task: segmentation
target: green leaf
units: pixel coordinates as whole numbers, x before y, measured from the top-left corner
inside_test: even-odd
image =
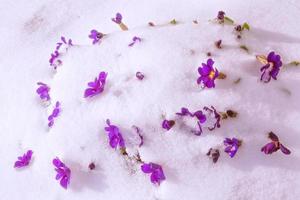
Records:
[[[226,16],[224,18],[224,22],[226,22],[230,24],[234,24],[234,20],[233,20],[230,18]]]
[[[174,18],[171,22],[170,20],[170,24],[174,24],[173,25],[177,24],[177,22]]]
[[[242,30],[243,30],[247,29],[249,32],[250,28],[249,24],[245,22],[242,26]]]
[[[289,63],[289,65],[293,65],[296,66],[300,65],[300,62],[298,61],[293,61]]]

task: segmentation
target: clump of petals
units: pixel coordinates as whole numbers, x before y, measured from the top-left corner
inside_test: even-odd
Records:
[[[24,155],[17,158],[19,159],[15,162],[14,167],[17,168],[21,168],[26,166],[29,165],[30,162],[32,157],[33,152],[32,150],[28,150],[25,154],[22,154]]]
[[[86,89],[84,93],[84,98],[91,97],[92,97],[103,92],[104,90],[105,82],[106,84],[107,73],[101,71],[97,79],[97,76],[94,81],[88,83],[89,88]]]
[[[166,178],[163,171],[162,167],[158,164],[156,164],[151,162],[147,164],[145,163],[141,166],[141,170],[145,173],[149,173],[151,174],[150,179],[152,183],[160,185],[160,183],[166,179]]]
[[[56,180],[60,180],[60,184],[64,189],[68,189],[67,188],[70,182],[71,174],[71,170],[58,158],[54,158],[52,162],[55,167],[56,167],[55,169],[56,173],[57,171]]]
[[[268,136],[271,141],[271,142],[266,144],[266,145],[261,148],[262,149],[260,150],[266,154],[271,154],[279,150],[280,149],[284,154],[288,155],[292,152],[280,142],[278,136],[272,132],[270,132]]]

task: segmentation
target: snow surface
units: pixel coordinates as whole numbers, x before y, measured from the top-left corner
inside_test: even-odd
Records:
[[[299,15],[300,1],[269,0],[219,1],[145,1],[57,1],[15,1],[1,0],[0,53],[0,71],[2,75],[0,82],[1,109],[0,128],[1,144],[0,159],[0,200],[37,199],[113,199],[157,199],[164,200],[189,199],[300,199],[300,135],[300,112],[299,97],[300,69],[296,67],[283,67],[277,80],[266,84],[259,82],[259,64],[255,59],[255,54],[266,54],[273,49],[282,56],[284,63],[300,59]],[[143,131],[146,143],[139,150],[143,160],[162,164],[167,179],[158,187],[151,184],[148,175],[142,173],[137,166],[129,166],[120,154],[109,147],[104,127],[107,118],[120,127],[125,139],[130,140],[133,133],[131,126],[137,124]],[[178,123],[168,133],[160,127],[164,116],[172,120],[183,105],[193,110],[200,109],[206,105],[213,105],[220,111],[231,108],[239,112],[238,118],[221,121],[221,128],[211,132],[206,131],[199,138],[185,130]],[[228,75],[227,79],[217,81],[215,89],[201,90],[196,83],[198,66],[207,59],[207,51],[211,52],[217,68]],[[214,165],[205,154],[211,146],[223,149],[222,142],[225,137],[238,137],[244,141],[235,158],[231,158],[222,151],[219,161]],[[48,64],[49,57],[61,35],[72,38],[75,45],[62,57],[63,63],[55,75]],[[236,39],[231,26],[222,26],[210,23],[220,9],[239,23],[248,22],[252,28],[240,41]],[[69,190],[64,190],[55,179],[55,172],[51,161],[58,155],[73,171]],[[292,152],[288,157],[279,152],[271,155],[263,155],[259,150],[268,140],[266,136],[271,129]],[[91,99],[84,99],[83,94],[87,83],[97,76],[100,71],[108,72],[107,84],[103,93]],[[47,108],[43,107],[35,92],[39,80],[51,85],[52,105]],[[14,160],[29,149],[34,151],[32,164],[27,168],[19,171],[13,168]],[[50,131],[47,126],[47,117],[57,99],[62,103],[62,112]],[[100,45],[92,45],[88,35],[93,28],[108,34]],[[129,31],[121,31],[110,19],[117,12],[122,13]],[[135,34],[143,39],[130,49],[128,45]],[[145,73],[145,79],[141,82],[134,77],[137,70]],[[223,39],[223,49],[216,49],[213,42]],[[96,163],[96,169],[90,172],[87,165],[92,161]],[[250,48],[249,54],[239,48],[242,43]],[[180,23],[174,26],[167,23],[174,18]],[[148,27],[149,20],[161,26]],[[239,77],[242,81],[238,84],[232,83]],[[198,24],[191,23],[197,18]]]

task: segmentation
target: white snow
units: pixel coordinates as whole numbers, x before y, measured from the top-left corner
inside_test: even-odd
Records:
[[[299,15],[300,5],[298,1],[271,0],[259,1],[250,0],[206,1],[169,1],[101,1],[91,0],[87,2],[78,0],[16,1],[1,0],[0,53],[0,106],[1,113],[0,124],[0,200],[54,199],[62,200],[91,199],[151,199],[169,200],[220,199],[299,199],[300,195],[300,135],[300,89],[300,67],[283,67],[276,81],[264,84],[259,81],[260,65],[255,59],[255,55],[268,53],[272,49],[281,55],[284,63],[300,59]],[[134,133],[131,127],[135,125],[143,130],[144,144],[139,150],[142,160],[161,164],[167,179],[159,186],[153,186],[148,175],[141,172],[139,165],[129,165],[118,152],[110,148],[104,128],[107,117],[121,129],[126,141],[131,140]],[[193,111],[208,105],[214,105],[218,111],[233,109],[239,113],[238,118],[221,121],[221,127],[211,132],[205,130],[201,136],[196,136],[183,129],[175,114],[182,107],[187,107]],[[202,90],[196,82],[198,76],[197,67],[207,60],[206,52],[211,52],[217,68],[228,76],[225,80],[217,80],[215,89]],[[221,9],[238,23],[248,22],[251,28],[240,41],[236,39],[232,26],[223,26],[209,22]],[[61,58],[63,63],[54,74],[48,62],[51,53],[62,35],[72,39],[74,44]],[[55,179],[55,172],[51,161],[57,155],[73,170],[69,190],[64,190]],[[278,151],[270,156],[260,152],[260,148],[269,141],[266,134],[270,131],[274,131],[293,154],[287,156]],[[103,93],[90,99],[84,99],[83,94],[88,82],[93,80],[102,71],[108,72],[107,84]],[[235,158],[231,158],[223,152],[223,141],[224,137],[236,137],[244,141]],[[47,108],[42,105],[35,91],[39,80],[50,85],[52,104]],[[19,170],[13,169],[14,160],[28,149],[34,150],[32,163],[26,168]],[[62,111],[51,130],[47,126],[47,117],[57,100],[61,102]],[[92,28],[107,34],[100,45],[92,45],[88,35]],[[123,32],[110,19],[117,12],[122,13],[124,23],[129,27],[129,31]],[[213,164],[206,154],[210,147],[219,147],[221,155],[217,163]],[[176,124],[168,133],[160,127],[163,118],[176,119]],[[129,48],[133,35],[141,37],[143,41]],[[217,49],[213,43],[219,39],[223,40],[223,49]],[[134,76],[138,70],[145,74],[144,80],[140,81]],[[249,54],[239,48],[242,43],[250,49]],[[93,172],[88,169],[90,161],[97,165]],[[179,22],[176,26],[167,23],[175,18]],[[151,21],[159,26],[150,27],[146,24]],[[239,85],[232,83],[241,77]],[[191,23],[197,18],[198,24]]]

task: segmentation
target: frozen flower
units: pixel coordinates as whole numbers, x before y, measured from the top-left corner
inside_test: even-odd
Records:
[[[51,55],[50,59],[49,60],[50,66],[53,66],[56,70],[58,66],[62,64],[62,61],[59,59],[58,59],[61,54],[59,51],[64,44],[65,48],[64,51],[66,51],[68,47],[73,46],[72,40],[70,39],[67,41],[65,37],[62,36],[61,38],[61,42],[58,42],[55,50]]]
[[[280,70],[280,68],[282,65],[282,63],[280,55],[276,55],[273,51],[269,53],[267,57],[263,56],[256,56],[257,59],[264,65],[260,70],[262,74],[260,80],[266,83],[270,81],[272,77],[275,80],[277,80],[277,76]]]
[[[61,102],[57,101],[53,110],[51,114],[48,118],[48,122],[49,120],[48,125],[50,127],[52,127],[54,123],[54,118],[56,118],[59,114],[61,110],[60,107],[60,103]]]
[[[175,125],[175,121],[173,120],[163,120],[162,124],[162,128],[167,129],[165,130],[169,130]]]
[[[71,174],[71,170],[58,158],[54,158],[52,162],[55,167],[56,167],[55,170],[57,172],[56,179],[57,180],[61,179],[60,180],[60,184],[63,188],[67,189],[68,186],[70,182]]]
[[[139,80],[143,80],[144,78],[144,74],[143,74],[140,72],[136,72],[136,76]]]
[[[222,40],[219,40],[215,42],[215,46],[219,49],[223,48],[222,47],[221,44],[222,46]]]
[[[166,179],[166,178],[163,171],[162,167],[160,165],[153,163],[149,162],[151,163],[145,164],[144,163],[141,167],[141,170],[145,173],[151,173],[151,174],[150,178],[152,183],[157,184],[159,185],[161,182],[162,181]]]
[[[236,138],[231,138],[233,139],[227,138],[225,138],[224,143],[225,147],[226,147],[224,151],[227,153],[228,153],[231,158],[235,156],[236,152],[237,152],[239,147],[240,147],[241,143],[241,141]]]
[[[217,18],[220,22],[224,22],[225,12],[223,11],[219,11],[217,17]]]
[[[215,87],[215,82],[214,84],[215,79],[219,76],[219,74],[218,70],[213,68],[214,61],[212,59],[208,59],[206,64],[204,63],[202,63],[202,67],[200,67],[199,66],[198,71],[200,75],[201,76],[197,79],[197,83],[199,84],[203,84],[204,87],[211,88]]]
[[[144,143],[144,138],[142,134],[141,133],[141,129],[138,127],[134,125],[131,127],[134,129],[140,140],[139,144],[138,145],[140,148]]]
[[[291,153],[289,149],[284,146],[284,145],[280,143],[278,136],[272,132],[270,132],[268,136],[272,141],[273,142],[268,143],[264,146],[260,150],[266,154],[271,154],[279,150],[279,149],[283,152],[281,153],[287,154],[287,155]]]
[[[141,42],[141,38],[136,36],[134,36],[132,40],[132,41],[128,46],[132,47],[136,42]]]
[[[14,167],[17,168],[21,168],[26,166],[29,165],[30,162],[32,157],[33,152],[32,150],[28,150],[25,154],[22,154],[24,155],[17,158],[19,159],[15,162]]]
[[[84,93],[84,98],[91,97],[92,97],[98,94],[103,92],[104,90],[105,83],[106,81],[107,73],[101,71],[97,79],[97,76],[94,81],[88,83],[89,88],[86,89]]]
[[[123,138],[118,127],[114,125],[111,125],[109,118],[108,120],[107,118],[106,122],[108,126],[109,127],[105,127],[105,131],[107,131],[109,139],[109,143],[112,148],[117,148],[118,145],[121,148],[125,148],[125,143]]]
[[[96,31],[98,30],[93,29],[92,31],[91,29],[90,35],[88,37],[94,41],[91,43],[96,44],[97,43],[103,38],[104,34],[100,32]]]
[[[125,31],[126,30],[128,30],[127,26],[122,22],[122,15],[119,13],[117,13],[115,17],[116,18],[112,18],[112,21],[119,25],[121,29]]]
[[[90,170],[94,170],[96,166],[95,165],[93,162],[91,162],[88,167],[89,167]]]
[[[37,90],[36,91],[38,95],[39,95],[41,100],[44,100],[49,101],[50,99],[49,90],[50,92],[50,87],[44,83],[40,82],[38,82],[37,85],[39,86]]]
[[[210,157],[211,159],[212,157],[213,163],[216,163],[218,160],[220,156],[220,153],[218,149],[216,149],[210,148],[207,154],[206,155]]]
[[[180,116],[185,116],[196,117],[198,121],[197,122],[197,126],[198,124],[199,131],[195,132],[196,135],[201,135],[202,131],[202,127],[204,127],[209,128],[207,129],[211,131],[213,130],[217,127],[218,129],[220,126],[220,121],[221,117],[220,115],[212,105],[210,108],[205,106],[203,109],[203,111],[201,110],[199,110],[193,113],[191,112],[186,108],[181,108],[181,112],[177,113],[176,114]]]

